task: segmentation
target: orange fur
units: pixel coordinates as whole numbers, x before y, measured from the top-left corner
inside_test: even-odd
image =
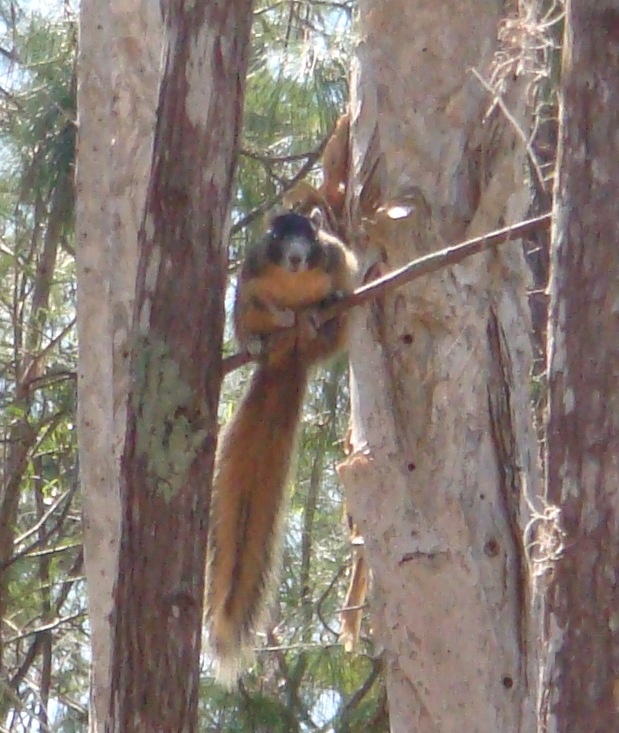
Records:
[[[271,599],[278,576],[279,540],[284,494],[307,377],[306,367],[292,357],[277,367],[261,365],[256,370],[239,408],[222,436],[212,496],[212,518],[207,599],[211,646],[218,659],[218,677],[224,681],[234,680],[248,656],[247,647],[251,640],[251,632],[263,621],[263,614]]]
[[[321,194],[326,200],[336,216],[340,216],[344,207],[346,192],[346,188],[349,172],[349,141],[350,119],[349,112],[341,115],[323,153],[323,183],[319,189]]]
[[[239,291],[235,313],[235,328],[238,340],[242,343],[253,335],[267,335],[281,329],[285,324],[278,322],[277,310],[288,309],[297,311],[318,302],[336,289],[332,276],[322,270],[310,270],[292,273],[272,264],[267,264],[259,277],[248,280]],[[255,308],[256,300],[268,308]]]

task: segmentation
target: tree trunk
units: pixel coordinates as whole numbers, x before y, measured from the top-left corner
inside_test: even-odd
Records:
[[[619,461],[619,323],[618,316],[619,250],[616,203],[618,195],[619,143],[617,132],[619,101],[619,1],[573,0],[567,3],[563,64],[558,170],[555,193],[555,226],[551,254],[548,379],[549,383],[549,411],[547,425],[547,499],[561,510],[561,534],[542,536],[548,551],[555,550],[560,558],[552,572],[546,594],[544,633],[548,651],[542,703],[543,730],[603,733],[617,729],[617,680],[619,676],[619,640],[617,634],[619,599]]]
[[[104,2],[83,0],[80,8],[79,115],[76,222],[77,235],[78,327],[80,345],[78,393],[78,429],[83,509],[85,567],[88,589],[92,652],[90,731],[102,731],[110,695],[111,625],[113,586],[117,570],[120,524],[119,469],[125,429],[129,368],[128,345],[137,263],[137,235],[144,208],[151,154],[162,42],[162,25],[158,5],[142,0]]]
[[[166,59],[157,115],[152,168],[144,220],[140,234],[128,420],[121,474],[122,531],[115,602],[111,708],[107,729],[111,731],[187,731],[196,730],[208,500],[217,431],[217,407],[220,382],[229,205],[238,144],[251,24],[251,0],[189,4],[175,0],[166,7]]]
[[[535,634],[522,533],[528,518],[527,500],[538,491],[538,470],[528,391],[531,352],[525,287],[526,271],[521,246],[513,244],[477,256],[445,272],[419,280],[360,313],[351,340],[353,453],[341,470],[354,519],[362,529],[373,577],[373,628],[384,651],[391,724],[393,733],[534,731],[536,677]],[[389,270],[431,250],[519,219],[527,209],[528,192],[523,182],[523,149],[516,130],[471,70],[490,80],[500,20],[497,2],[464,0],[445,4],[424,0],[361,0],[360,36],[352,83],[351,221],[366,270],[381,258]],[[515,119],[524,120],[521,82],[516,79],[516,50],[502,102]],[[389,200],[403,203],[409,215],[394,219],[375,207]]]

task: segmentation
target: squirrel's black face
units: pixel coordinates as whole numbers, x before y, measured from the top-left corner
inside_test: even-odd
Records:
[[[292,212],[275,217],[267,233],[267,257],[273,263],[291,272],[301,272],[320,265],[322,250],[318,241],[315,227],[307,217]]]

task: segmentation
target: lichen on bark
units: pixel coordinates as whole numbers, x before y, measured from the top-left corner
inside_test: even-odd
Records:
[[[200,415],[195,404],[194,393],[189,384],[183,380],[180,368],[164,341],[141,336],[135,344],[134,373],[135,383],[132,395],[132,406],[136,415],[136,456],[143,459],[154,489],[169,501],[184,482],[186,475],[207,435],[207,431],[200,427]]]

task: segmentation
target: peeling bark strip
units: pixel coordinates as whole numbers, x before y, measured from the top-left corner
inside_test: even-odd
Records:
[[[252,10],[251,0],[216,2],[185,2],[178,0],[166,4],[166,64],[160,91],[152,169],[140,242],[134,324],[134,347],[127,430],[121,475],[122,531],[118,579],[115,596],[111,707],[106,729],[110,731],[189,731],[196,730],[202,609],[208,506],[208,489],[213,466],[220,381],[228,214],[242,112]]]
[[[549,416],[547,426],[547,499],[561,508],[564,547],[546,594],[545,634],[548,651],[543,712],[544,730],[601,733],[617,730],[617,681],[619,677],[619,405],[619,253],[617,214],[619,147],[616,116],[619,109],[619,3],[596,0],[571,0],[567,6],[558,168],[556,187],[556,222],[551,252],[550,314],[549,321]]]
[[[489,557],[498,554],[503,544],[508,546],[507,556],[513,559],[513,581],[516,600],[514,607],[514,628],[519,648],[518,671],[519,681],[524,688],[528,685],[527,674],[527,629],[529,600],[523,531],[524,523],[520,515],[521,502],[526,489],[521,480],[521,468],[518,461],[517,433],[513,418],[512,391],[514,384],[513,366],[506,336],[493,308],[489,312],[487,331],[490,360],[488,379],[488,408],[491,435],[496,457],[499,478],[498,495],[508,531],[505,535],[487,540],[484,550]]]

